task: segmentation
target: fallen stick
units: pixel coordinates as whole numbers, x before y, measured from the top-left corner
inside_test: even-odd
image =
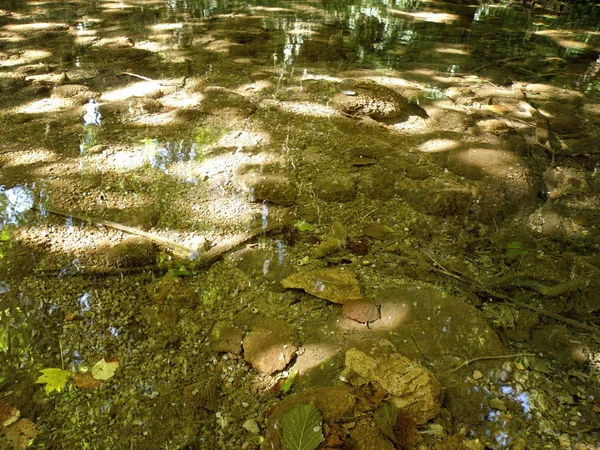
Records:
[[[535,356],[535,353],[522,353],[518,354],[503,355],[491,356],[487,356],[479,357],[463,361],[463,362],[456,367],[447,372],[453,373],[464,367],[469,365],[474,362],[485,360],[504,359],[508,359],[525,356]]]
[[[222,258],[224,254],[246,242],[260,236],[268,233],[280,231],[284,227],[284,223],[277,224],[265,227],[259,226],[253,228],[247,232],[239,234],[228,239],[207,251],[202,253],[198,253],[184,247],[180,246],[188,251],[188,261],[176,261],[168,266],[151,265],[135,267],[110,267],[96,266],[84,267],[79,271],[68,274],[73,276],[100,275],[104,276],[125,275],[147,272],[166,272],[171,269],[183,266],[190,270],[196,270],[208,267]],[[50,270],[35,271],[35,275],[44,277],[59,275],[65,271],[62,269],[52,269]],[[117,224],[124,228],[134,230],[139,234],[140,230]],[[94,223],[103,224],[107,226],[105,222],[115,224],[109,221],[95,221]],[[68,217],[74,217],[84,221],[83,218],[72,215]],[[179,245],[167,240],[171,244]],[[57,210],[52,213],[58,214]],[[139,235],[146,237],[142,234]]]
[[[449,271],[425,251],[421,249],[426,256],[432,261],[434,270],[448,277],[458,280],[471,286],[481,292],[486,292],[494,297],[499,298],[512,305],[533,311],[542,316],[548,317],[557,321],[565,323],[577,328],[583,329],[595,335],[600,335],[598,327],[589,325],[545,310],[511,298],[494,290],[490,287],[484,286],[472,279],[464,275],[454,273]],[[582,280],[576,280],[577,284],[571,282],[563,283],[558,286],[559,290],[568,290],[582,287],[588,283],[587,278],[582,286]],[[556,286],[548,289],[556,290]]]
[[[119,230],[128,233],[144,237],[157,244],[168,248],[174,251],[184,257],[191,257],[198,252],[197,251],[184,246],[172,241],[144,231],[115,222],[111,221],[59,210],[52,208],[46,208],[42,209],[38,207],[35,209],[41,212],[46,211],[52,214],[65,217],[77,219],[95,225],[100,225]]]

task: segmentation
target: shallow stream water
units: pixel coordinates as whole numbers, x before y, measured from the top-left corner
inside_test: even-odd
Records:
[[[298,449],[282,442],[280,417],[296,405],[316,402],[323,425],[322,449],[477,449],[600,448],[600,333],[600,11],[597,5],[554,2],[532,4],[373,0],[269,1],[136,0],[0,1],[0,449]],[[419,369],[419,384],[395,390],[402,360]],[[387,428],[380,424],[381,405],[395,405],[402,417]],[[360,372],[367,360],[379,369]]]

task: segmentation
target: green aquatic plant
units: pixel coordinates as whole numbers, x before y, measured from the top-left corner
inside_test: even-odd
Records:
[[[306,222],[304,220],[300,220],[296,222],[294,226],[300,231],[303,232],[311,232],[315,229],[314,228],[311,224]]]

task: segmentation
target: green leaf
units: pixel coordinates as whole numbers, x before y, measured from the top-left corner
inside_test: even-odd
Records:
[[[284,450],[315,450],[324,439],[322,428],[322,417],[313,400],[310,404],[302,405],[297,405],[282,417],[283,435],[282,442]]]
[[[9,342],[8,327],[0,323],[0,352],[7,352],[9,348]]]
[[[179,267],[173,268],[169,271],[170,274],[176,277],[182,276],[188,276],[192,275],[192,272],[188,270],[185,266],[181,265]]]
[[[393,442],[396,444],[400,444],[394,430],[398,417],[398,409],[394,406],[388,403],[384,403],[374,414],[374,419],[375,423],[379,430]]]
[[[97,380],[107,380],[113,377],[119,365],[118,361],[111,361],[107,362],[104,358],[97,362],[92,368],[92,376]]]
[[[72,376],[72,372],[61,370],[63,369],[51,368],[47,368],[39,371],[43,374],[36,380],[36,383],[41,384],[45,384],[44,388],[46,393],[49,394],[55,391],[59,392],[63,391],[67,383]]]
[[[505,255],[509,256],[522,255],[526,255],[530,253],[526,250],[521,242],[516,242],[516,241],[508,244],[505,253]]]
[[[283,394],[287,394],[291,388],[297,375],[299,374],[298,370],[293,370],[288,376],[284,383],[282,388],[281,390]]]
[[[302,232],[306,232],[307,231],[312,232],[314,229],[312,225],[302,220],[303,221],[298,221],[295,223],[295,227],[300,231]]]

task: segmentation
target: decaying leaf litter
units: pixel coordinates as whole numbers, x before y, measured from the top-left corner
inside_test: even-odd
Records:
[[[433,100],[423,82],[408,71],[385,73],[348,64],[333,73],[311,68],[305,73],[253,61],[240,72],[231,56],[219,58],[209,51],[228,33],[226,19],[212,22],[189,65],[211,59],[216,69],[199,75],[192,69],[180,80],[170,74],[168,65],[179,60],[175,50],[162,61],[135,48],[99,46],[89,57],[115,56],[115,76],[109,83],[72,67],[61,79],[51,70],[18,84],[2,116],[8,141],[0,157],[6,166],[19,157],[24,163],[2,173],[4,184],[18,186],[32,204],[5,222],[2,243],[9,289],[3,289],[2,348],[13,371],[3,374],[3,410],[18,410],[21,418],[3,430],[2,440],[16,449],[33,439],[40,448],[73,448],[84,442],[93,448],[294,448],[273,431],[287,413],[323,416],[322,432],[310,442],[335,448],[411,448],[496,448],[498,435],[515,448],[571,443],[587,449],[597,435],[597,339],[593,321],[598,308],[598,237],[597,118],[593,100],[575,91],[538,83],[495,84],[466,76],[438,77],[440,100]],[[49,98],[66,102],[58,118],[44,112],[22,112],[18,103]],[[92,96],[97,99],[102,125],[81,125],[81,106]],[[96,384],[91,367],[99,361],[119,361],[115,375]],[[134,83],[146,83],[144,95],[118,99],[113,93]],[[33,383],[48,369],[60,370],[49,379],[52,396]],[[412,412],[403,401],[414,390],[425,402]],[[271,56],[255,42],[253,57],[264,62]],[[260,22],[250,14],[239,19],[250,30]],[[56,153],[52,158],[36,160],[39,149]],[[135,55],[139,74],[125,67]],[[135,154],[145,155],[142,167],[132,162]],[[197,99],[181,107],[178,98]],[[286,388],[287,374],[299,373]]]

